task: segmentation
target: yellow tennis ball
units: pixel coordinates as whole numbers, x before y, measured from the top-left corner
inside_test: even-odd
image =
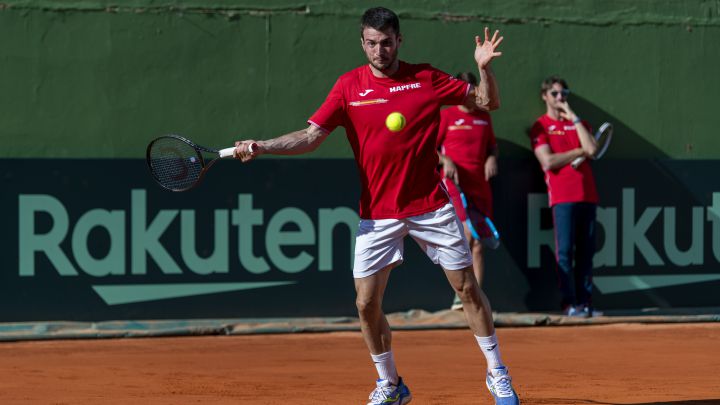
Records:
[[[387,117],[385,122],[388,129],[393,132],[397,132],[401,130],[405,127],[406,123],[406,119],[401,113],[397,112],[391,112]]]

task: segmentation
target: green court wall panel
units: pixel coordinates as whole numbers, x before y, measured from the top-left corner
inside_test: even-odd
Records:
[[[339,75],[365,62],[359,44],[358,20],[367,3],[346,1],[96,1],[5,1],[0,7],[0,140],[0,158],[141,158],[148,140],[163,133],[178,132],[210,146],[224,147],[241,138],[264,139],[304,127]],[[450,73],[473,68],[473,38],[486,25],[503,31],[502,57],[492,63],[500,84],[502,107],[492,115],[504,157],[531,157],[525,131],[544,109],[538,94],[539,81],[554,72],[567,78],[573,91],[571,102],[579,114],[596,126],[605,119],[616,123],[616,138],[607,158],[626,159],[648,158],[715,159],[719,157],[717,98],[720,88],[717,70],[720,60],[720,1],[691,1],[408,1],[388,1],[384,4],[400,13],[404,41],[400,57],[411,62],[429,62]],[[340,128],[310,158],[348,158],[352,154]]]

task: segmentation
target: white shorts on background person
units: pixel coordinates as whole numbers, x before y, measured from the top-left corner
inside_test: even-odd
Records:
[[[353,273],[354,278],[363,278],[371,275],[393,263],[399,263],[403,262],[404,237],[410,235],[433,262],[448,270],[461,270],[473,264],[468,242],[464,234],[463,227],[456,214],[452,204],[448,203],[437,210],[424,214],[401,219],[383,219],[377,220],[361,219],[356,237]]]

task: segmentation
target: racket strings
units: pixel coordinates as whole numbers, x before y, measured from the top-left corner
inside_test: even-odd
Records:
[[[483,220],[479,220],[474,222],[474,225],[481,239],[483,239],[494,238],[494,234],[492,230],[488,227],[487,223]]]
[[[193,186],[200,177],[202,173],[203,165],[202,161],[197,152],[193,147],[186,143],[174,138],[162,138],[152,144],[149,155],[151,172],[160,184],[169,189],[174,190],[185,190]]]
[[[480,240],[483,244],[495,250],[500,244],[499,237],[496,230],[492,229],[487,222],[484,215],[477,210],[471,208],[466,210],[468,217],[472,223],[472,225]]]

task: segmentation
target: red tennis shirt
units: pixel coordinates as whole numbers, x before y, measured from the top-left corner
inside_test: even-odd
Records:
[[[574,202],[583,202],[598,203],[598,198],[595,181],[589,162],[585,160],[576,170],[569,164],[554,170],[545,171],[545,181],[547,186],[550,206],[561,203]],[[531,130],[530,136],[533,149],[543,145],[548,145],[553,153],[561,153],[580,147],[580,143],[575,126],[570,120],[555,120],[547,115],[542,115],[534,124]],[[589,125],[583,121],[583,125],[590,131]]]
[[[345,127],[348,139],[353,150],[360,175],[361,193],[359,212],[362,219],[406,218],[436,210],[448,202],[447,194],[441,184],[436,147],[441,105],[462,104],[470,89],[470,85],[426,64],[411,64],[400,62],[399,70],[392,78],[376,78],[367,64],[340,76],[320,108],[313,115],[307,122],[329,133],[339,126]],[[406,120],[406,126],[398,132],[391,132],[385,124],[386,117],[393,112],[401,112]]]
[[[460,182],[460,186],[472,205],[488,216],[492,218],[492,194],[489,182],[485,177],[485,163],[489,151],[496,147],[496,140],[489,113],[483,111],[465,112],[456,106],[442,110],[438,140],[438,144],[442,149],[442,153],[450,158],[455,164],[457,168]],[[445,183],[459,217],[463,222],[466,218],[458,191],[451,180],[445,179]]]

